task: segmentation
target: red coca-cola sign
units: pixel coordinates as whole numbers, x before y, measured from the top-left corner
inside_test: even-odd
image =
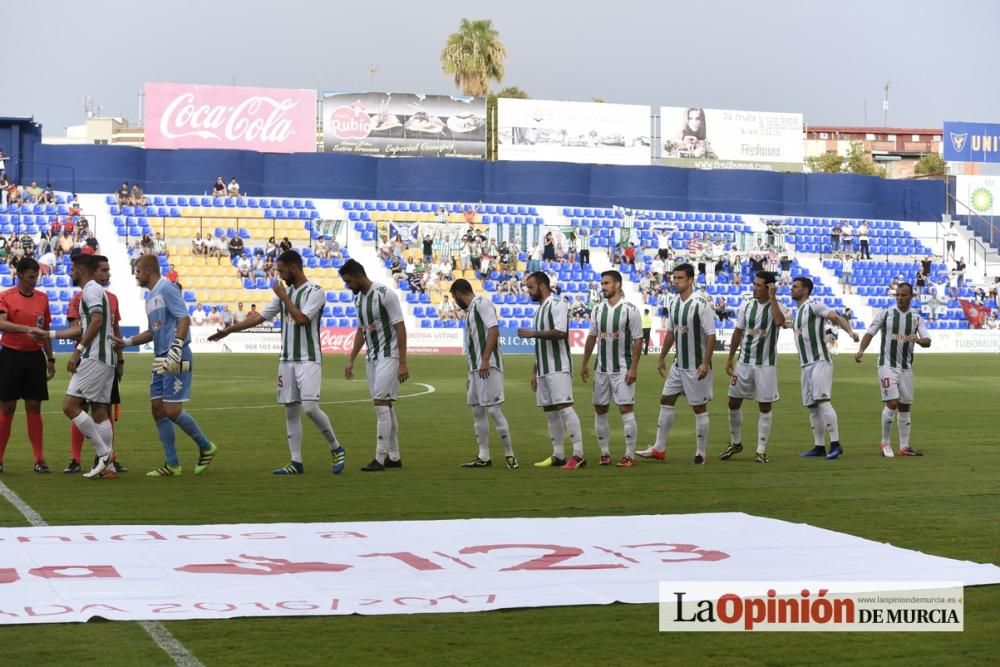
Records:
[[[254,150],[264,152],[314,152],[316,148],[316,95],[314,90],[259,88],[181,84],[147,83],[145,87],[145,147],[150,148],[216,148]]]
[[[325,354],[345,354],[350,352],[353,346],[356,328],[339,328],[323,327],[320,334],[322,352]]]

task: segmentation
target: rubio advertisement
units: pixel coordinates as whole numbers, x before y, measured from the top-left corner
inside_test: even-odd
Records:
[[[405,156],[486,158],[486,98],[379,92],[361,93],[324,93],[322,106],[324,151],[394,157]]]
[[[963,122],[945,122],[943,140],[944,160],[959,162],[1000,162],[1000,124],[975,123]]]
[[[649,165],[651,157],[650,128],[650,107],[638,105],[531,100],[500,98],[498,102],[498,159],[505,160],[552,161],[601,164]]]
[[[690,107],[660,107],[662,147],[661,163],[665,165],[707,169],[747,169],[802,172],[803,166],[803,114],[709,109]]]
[[[236,149],[284,153],[316,151],[316,94],[314,90],[259,88],[163,83],[147,83],[145,87],[144,138],[145,148],[191,148]]]

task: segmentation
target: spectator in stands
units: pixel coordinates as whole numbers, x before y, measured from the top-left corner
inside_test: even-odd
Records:
[[[451,262],[443,259],[437,266],[437,271],[440,275],[442,281],[450,281],[454,280],[453,270]]]
[[[78,198],[78,195],[74,194],[71,200],[68,205],[68,214],[71,216],[78,216],[82,214],[82,208]]]
[[[135,265],[139,258],[144,254],[141,245],[139,241],[135,241],[128,246],[128,255],[132,274],[134,275],[135,271]],[[59,241],[62,242],[62,237]]]
[[[702,261],[699,262],[699,271],[702,271],[701,267],[704,266],[705,284],[708,286],[714,286],[716,283],[716,263],[715,245],[713,241],[709,240],[704,245],[702,252]]]
[[[915,288],[918,294],[925,294],[927,290],[929,277],[924,271],[922,266],[917,272],[914,282],[915,284]]]
[[[380,258],[384,261],[389,260],[393,256],[392,251],[392,247],[387,237],[384,234],[381,238],[380,243],[378,247]]]
[[[412,272],[407,273],[407,278],[412,292],[423,294],[426,293],[426,289],[424,285],[425,275],[425,267],[422,262],[415,265]]]
[[[43,231],[39,233],[39,237],[36,243],[35,255],[39,257],[51,251],[52,247],[48,232]]]
[[[1,147],[0,150],[0,181],[6,178],[6,162],[8,158],[4,153]]]
[[[954,258],[955,247],[958,236],[958,232],[955,227],[955,223],[951,222],[944,235],[946,246],[946,259],[949,257]]]
[[[502,271],[512,269],[512,254],[508,243],[504,240],[500,245],[497,251],[497,263],[496,268]]]
[[[121,207],[132,205],[131,196],[131,192],[127,181],[122,183],[116,194],[118,205]]]
[[[234,322],[234,317],[232,312],[230,309],[228,304],[224,304],[220,309],[220,320],[223,327],[232,325]]]
[[[199,231],[192,240],[192,254],[198,256],[205,255],[207,250],[206,247],[206,242]]]
[[[343,255],[342,249],[335,235],[332,235],[324,239],[324,245],[328,258],[342,259]]]
[[[645,271],[639,282],[640,290],[643,297],[643,301],[647,301],[650,297],[655,296],[658,290],[658,275],[655,275],[649,271]]]
[[[575,231],[576,230],[571,230],[567,240],[567,248],[566,261],[571,264],[576,264],[579,244],[579,239]]]
[[[733,258],[731,261],[732,284],[738,286],[742,285],[743,261],[742,257],[738,254],[734,254]]]
[[[217,264],[221,264],[221,259],[228,254],[228,244],[222,236],[206,235],[206,246],[208,256],[217,258]]]
[[[459,250],[459,254],[460,270],[464,271],[472,269],[472,255],[473,251],[472,246],[472,235],[466,234],[460,239]]]
[[[6,208],[8,203],[7,199],[11,185],[6,174],[0,174],[0,207]]]
[[[280,254],[292,249],[292,244],[287,236],[285,236],[278,245],[279,253]]]
[[[1000,326],[1000,318],[998,320],[997,309],[991,309],[990,313],[985,323],[985,329],[997,330]]]
[[[241,195],[240,186],[235,176],[233,176],[230,181],[227,187],[227,194],[230,199],[239,199]]]
[[[425,233],[422,240],[422,249],[424,264],[430,264],[433,260],[433,246],[434,242],[432,237],[429,233]]]
[[[42,203],[42,198],[43,190],[38,185],[36,181],[32,181],[30,186],[26,189],[26,193],[29,203]]]
[[[268,274],[265,259],[262,251],[258,250],[254,255],[252,262],[252,275],[255,279],[268,278]]]
[[[7,264],[9,257],[9,245],[8,241],[6,237],[0,236],[0,264],[5,265]]]
[[[404,241],[401,234],[397,233],[392,243],[392,254],[399,257],[403,257],[404,253],[407,248],[407,245]]]
[[[394,256],[391,261],[390,267],[389,267],[391,276],[393,280],[398,280],[404,273],[404,268],[400,258]]]
[[[835,221],[830,233],[831,243],[831,252],[836,253],[840,251],[841,245],[841,238],[843,227],[840,222]],[[846,224],[846,219],[843,223]]]
[[[265,256],[276,258],[279,253],[278,246],[275,238],[276,237],[272,236],[268,238],[264,251]]]
[[[240,301],[237,306],[237,310],[233,314],[233,323],[239,323],[245,320],[247,314],[244,308],[244,304]]]
[[[657,253],[648,264],[649,270],[658,280],[663,275],[666,269],[666,265],[663,259]]]
[[[473,225],[476,221],[477,210],[470,206],[466,206],[465,210],[463,214],[465,222],[469,225]]]
[[[855,251],[853,235],[854,237],[854,230],[851,224],[849,222],[843,226],[842,233],[842,252],[852,253]]]
[[[57,254],[61,259],[64,254],[71,254],[74,247],[73,237],[66,232],[59,237],[59,249]]]
[[[143,190],[138,183],[133,183],[130,193],[130,198],[133,206],[147,206],[147,201]]]
[[[898,286],[901,281],[901,277],[894,277],[891,281],[888,290],[888,296],[894,298],[896,297],[897,290]]]
[[[791,270],[793,262],[787,255],[782,255],[779,261],[780,279],[780,285],[791,285]]]
[[[943,283],[931,283],[927,298],[921,300],[921,312],[926,317],[928,321],[934,322],[943,314],[947,311],[947,303],[945,299]]]
[[[579,229],[578,242],[578,256],[581,267],[589,265],[590,261],[590,256],[591,238],[590,231],[585,228]]]
[[[221,199],[225,198],[227,191],[227,187],[224,181],[222,176],[218,176],[213,186],[212,190],[213,198],[217,199]]]
[[[217,306],[212,306],[206,318],[206,325],[213,326],[217,327],[221,325],[222,318]]]
[[[555,241],[552,232],[547,232],[544,237],[543,242],[542,260],[546,262],[555,261],[556,257],[555,250],[556,250]]]
[[[863,220],[857,231],[857,236],[859,247],[859,258],[871,260],[871,255],[869,242],[870,236],[870,229],[867,220]]]
[[[456,307],[455,303],[450,300],[448,295],[444,294],[442,299],[438,313],[441,320],[448,320],[457,319]]]
[[[39,203],[52,204],[56,204],[56,197],[50,182],[47,182],[46,186],[41,194],[39,199]]]
[[[244,250],[244,245],[243,241],[238,234],[235,234],[228,243],[228,250],[231,260],[236,258],[243,254]]]
[[[854,257],[852,253],[847,253],[843,255],[841,262],[841,281],[845,294],[850,294],[852,289],[854,264]]]
[[[155,253],[159,256],[167,256],[168,254],[166,241],[162,237],[161,233],[157,232],[154,236],[153,243]]]
[[[21,192],[16,183],[10,182],[7,188],[7,203],[11,206],[19,206],[22,202]]]
[[[955,276],[957,288],[960,290],[964,285],[965,281],[965,274],[967,266],[964,260],[964,256],[959,258],[955,263],[955,268],[953,272]]]
[[[528,274],[540,270],[544,251],[542,243],[534,242],[530,248],[528,253],[527,270]]]
[[[19,241],[24,257],[33,257],[35,252],[35,246],[34,241],[31,235],[26,232],[20,237]]]
[[[207,318],[207,314],[201,303],[198,302],[194,310],[191,314],[191,323],[196,326],[200,326],[205,324]]]
[[[720,322],[725,322],[732,316],[732,312],[729,308],[726,298],[722,296],[718,296],[714,305],[714,309],[716,316]]]
[[[435,216],[436,222],[440,224],[444,224],[448,222],[449,217],[446,205],[440,205],[437,209]]]
[[[236,263],[236,267],[238,274],[241,279],[246,279],[251,277],[253,270],[253,264],[250,259],[245,254],[241,254]]]
[[[636,261],[636,250],[634,242],[629,242],[628,246],[624,249],[622,257],[624,264],[630,266],[635,267]]]
[[[169,264],[168,270],[165,274],[164,277],[168,279],[172,283],[176,285],[179,279],[179,276],[174,264]]]
[[[672,246],[672,235],[670,230],[666,228],[662,228],[656,240],[657,242],[657,257],[664,262],[669,258]]]
[[[48,275],[54,272],[57,260],[55,254],[50,246],[48,249],[41,253],[38,259],[40,270],[40,276]]]

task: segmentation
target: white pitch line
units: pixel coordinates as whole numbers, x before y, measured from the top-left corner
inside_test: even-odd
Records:
[[[192,654],[158,621],[139,621],[138,623],[150,636],[159,648],[172,658],[176,665],[180,667],[205,667],[202,663]],[[4,483],[0,480],[0,495],[19,511],[30,524],[35,527],[49,526],[47,522],[29,505]]]

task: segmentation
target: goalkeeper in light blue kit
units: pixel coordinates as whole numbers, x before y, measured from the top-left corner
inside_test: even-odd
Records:
[[[164,465],[146,474],[151,477],[165,477],[181,475],[182,469],[176,450],[174,424],[179,427],[198,445],[199,457],[193,473],[201,474],[213,460],[217,452],[217,446],[208,440],[193,417],[183,409],[183,403],[190,400],[192,381],[192,354],[190,348],[190,318],[178,286],[161,277],[158,258],[154,255],[144,255],[136,262],[135,275],[139,286],[150,290],[146,303],[146,309],[149,329],[134,337],[116,341],[121,348],[153,341],[154,345],[154,358],[150,389],[152,411],[166,459]]]

